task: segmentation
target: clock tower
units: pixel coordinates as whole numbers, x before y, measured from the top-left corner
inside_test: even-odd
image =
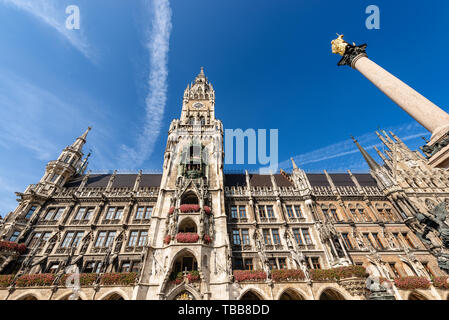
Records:
[[[182,110],[180,119],[174,119],[170,125],[164,159],[160,190],[150,231],[150,242],[141,283],[142,291],[138,294],[138,298],[159,299],[228,299],[232,277],[231,250],[228,238],[224,199],[223,152],[223,129],[221,121],[215,118],[215,92],[202,67],[194,82],[188,85],[183,96]]]

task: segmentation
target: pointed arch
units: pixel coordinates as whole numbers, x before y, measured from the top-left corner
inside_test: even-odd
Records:
[[[184,293],[188,293],[188,294],[192,295],[194,300],[202,300],[201,294],[194,288],[191,286],[184,283],[182,283],[176,287],[169,293],[166,295],[166,299],[169,300],[173,300]]]
[[[110,291],[102,295],[99,300],[129,300],[126,293],[119,289],[115,289],[115,290]]]
[[[319,296],[319,300],[346,300],[344,295],[339,291],[334,288],[327,288],[323,290]]]
[[[238,299],[239,300],[266,300],[263,294],[259,289],[252,287],[250,288],[249,288],[242,293]]]
[[[277,300],[306,300],[304,294],[300,293],[298,290],[291,288],[287,288],[280,294]]]
[[[31,301],[35,300],[33,301],[41,300],[33,293],[28,293],[30,292],[26,293],[22,295],[15,299],[18,300],[25,300]]]
[[[187,233],[197,233],[197,226],[193,219],[189,217],[184,217],[179,223],[178,231],[180,232]]]
[[[410,293],[408,297],[408,300],[430,300],[422,294],[416,291],[414,291]]]

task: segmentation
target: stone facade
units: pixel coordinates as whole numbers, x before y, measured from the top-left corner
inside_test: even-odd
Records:
[[[440,268],[433,249],[443,247],[437,232],[430,232],[427,240],[422,237],[423,227],[415,217],[420,213],[426,215],[438,204],[449,200],[449,174],[445,170],[432,168],[420,153],[411,151],[392,133],[378,133],[388,151],[379,154],[386,164],[380,167],[355,140],[370,167],[370,173],[362,174],[305,173],[293,163],[293,171],[273,174],[224,174],[223,125],[215,116],[215,91],[202,70],[195,81],[186,88],[180,118],[172,121],[169,129],[162,174],[98,174],[86,173],[87,160],[82,151],[90,128],[70,146],[65,148],[57,160],[49,162],[42,180],[17,194],[19,205],[1,221],[0,237],[5,241],[0,254],[0,299],[67,299],[73,291],[65,286],[66,267],[76,265],[82,274],[79,298],[84,300],[121,299],[293,299],[297,300],[330,299],[365,299],[369,296],[364,275],[351,271],[362,265],[373,275],[394,283],[394,279],[409,279],[428,283],[428,285],[392,285],[392,293],[396,299],[446,299],[448,295],[443,286],[432,285],[431,278],[447,276]],[[328,275],[335,270],[345,271],[344,276]],[[11,246],[11,242],[26,245],[26,250]]]

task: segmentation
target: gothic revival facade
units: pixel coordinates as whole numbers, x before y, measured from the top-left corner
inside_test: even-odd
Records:
[[[87,160],[82,151],[90,128],[70,146],[64,149],[57,160],[49,162],[41,180],[17,195],[19,204],[0,224],[0,299],[68,299],[75,290],[79,298],[85,300],[120,299],[366,299],[379,290],[366,287],[365,269],[391,288],[390,295],[397,299],[448,299],[445,267],[444,245],[437,231],[425,227],[421,222],[449,200],[449,175],[445,169],[431,168],[421,153],[412,151],[392,133],[378,133],[388,152],[378,152],[384,161],[382,167],[355,141],[370,168],[370,173],[306,173],[293,163],[293,171],[268,174],[224,174],[223,125],[215,116],[215,91],[202,70],[194,82],[185,89],[180,119],[173,120],[169,129],[162,174],[93,174],[86,172]],[[69,266],[77,266],[80,272],[80,289],[67,288],[70,278]]]

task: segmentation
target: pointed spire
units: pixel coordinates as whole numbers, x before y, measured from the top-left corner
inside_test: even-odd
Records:
[[[92,128],[89,126],[85,132],[79,137],[76,140],[71,146],[79,151],[81,151],[82,148],[86,142],[86,139],[88,134]]]
[[[294,157],[291,157],[291,161],[293,166],[293,169],[298,169],[298,168],[293,158]]]
[[[352,135],[351,137],[352,139],[358,148],[368,165],[369,165],[370,169],[374,171],[380,169],[380,165],[372,158],[366,150],[362,148],[362,147],[358,142]]]

